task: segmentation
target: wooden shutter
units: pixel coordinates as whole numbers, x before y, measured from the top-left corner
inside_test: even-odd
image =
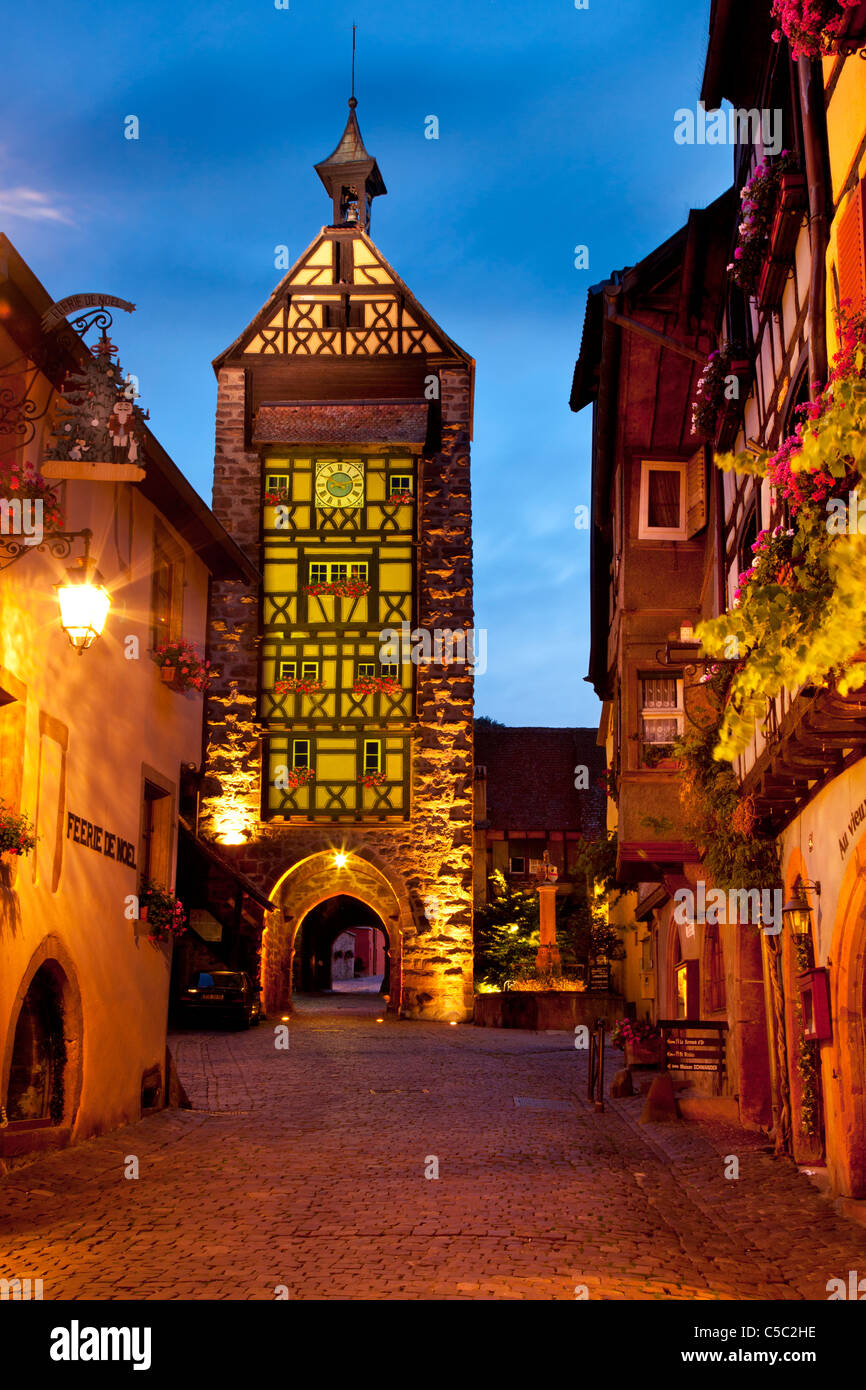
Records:
[[[707,475],[705,449],[702,445],[688,461],[686,469],[686,530],[689,538],[695,536],[707,523]]]
[[[840,303],[850,299],[850,312],[866,309],[866,181],[861,178],[839,219],[837,243],[838,273]]]

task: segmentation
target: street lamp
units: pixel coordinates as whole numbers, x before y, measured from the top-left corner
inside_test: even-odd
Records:
[[[345,852],[339,851],[335,853],[334,860],[337,868],[342,868],[347,864],[348,856]]]
[[[792,895],[782,908],[783,922],[789,929],[793,937],[798,940],[805,940],[811,937],[812,911],[806,893],[807,889],[813,890],[820,896],[820,882],[811,882],[798,879],[792,891]]]
[[[110,606],[110,598],[103,585],[103,579],[89,553],[88,537],[85,537],[85,555],[66,571],[67,577],[63,583],[55,586],[60,610],[60,622],[74,650],[81,654],[90,647],[102,632]]]

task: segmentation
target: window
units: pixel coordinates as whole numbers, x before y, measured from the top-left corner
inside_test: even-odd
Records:
[[[358,662],[356,668],[356,680],[376,678],[376,662]]]
[[[292,764],[294,769],[308,769],[310,766],[310,739],[294,739],[292,747],[293,751],[293,757]]]
[[[363,770],[365,774],[381,772],[382,768],[382,749],[381,742],[377,740],[364,740],[363,749]]]
[[[288,474],[274,473],[269,473],[266,477],[266,491],[269,493],[280,491],[288,492],[290,480]]]
[[[283,681],[296,679],[297,665],[296,661],[280,661],[279,666],[279,680]]]
[[[866,309],[866,180],[861,179],[839,215],[837,244],[839,301],[843,303],[849,299],[851,313]]]
[[[400,666],[396,663],[382,663],[380,669],[382,677],[389,678],[396,680],[400,680]]]
[[[301,678],[304,680],[312,680],[317,681],[319,678],[319,661],[301,661]]]
[[[172,816],[172,799],[166,789],[145,778],[144,785],[141,820],[141,847],[139,859],[139,867],[142,880],[149,879],[165,887],[170,887],[173,831]]]
[[[722,948],[718,924],[708,922],[704,929],[704,966],[703,973],[705,984],[705,1007],[708,1012],[718,1012],[726,1009],[726,992]]]
[[[654,766],[664,759],[673,756],[673,744],[683,731],[682,680],[677,678],[655,674],[640,677],[641,701],[641,760],[643,766]]]
[[[752,567],[755,557],[752,547],[758,537],[758,521],[757,504],[751,507],[742,528],[738,548],[738,559],[739,573]]]
[[[514,874],[518,874],[522,875],[526,873],[526,859],[522,856],[510,856],[509,861],[509,871]]]
[[[674,980],[676,1003],[676,1018],[690,1019],[699,1017],[699,968],[697,960],[680,961],[675,967]]]
[[[368,578],[369,562],[315,562],[310,564],[310,583],[314,584],[339,582],[351,579],[359,579],[366,582]]]
[[[394,474],[389,476],[389,496],[412,492],[412,479],[411,475],[400,475]]]
[[[641,470],[638,535],[640,539],[686,539],[686,489],[685,485],[686,463],[650,462],[644,461]]]
[[[152,644],[154,648],[179,638],[182,628],[183,600],[183,562],[179,551],[163,528],[158,525],[154,537],[151,597],[151,626]]]

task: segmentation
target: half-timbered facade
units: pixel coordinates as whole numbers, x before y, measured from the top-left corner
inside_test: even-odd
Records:
[[[215,362],[219,385],[214,492],[214,509],[262,572],[258,588],[220,586],[210,648],[217,675],[211,700],[208,774],[203,789],[202,824],[283,907],[268,929],[264,958],[266,998],[273,1007],[287,1004],[304,915],[332,896],[354,897],[379,914],[389,939],[391,1008],[409,1013],[460,1020],[471,1012],[472,703],[473,663],[469,463],[473,363],[424,310],[369,237],[370,204],[386,187],[359,134],[353,97],[345,133],[331,157],[315,167],[333,201],[333,223],[323,228],[243,333]]]

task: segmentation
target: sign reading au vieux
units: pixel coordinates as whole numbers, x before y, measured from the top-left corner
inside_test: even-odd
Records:
[[[96,824],[69,812],[67,816],[67,838],[85,846],[104,856],[134,869],[136,865],[134,844]]]

